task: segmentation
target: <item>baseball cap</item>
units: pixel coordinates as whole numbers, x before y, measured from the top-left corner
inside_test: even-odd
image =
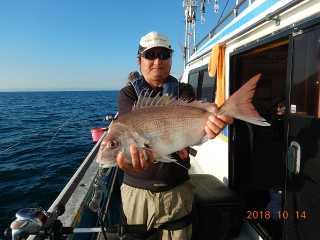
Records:
[[[170,51],[174,51],[175,50],[171,49],[171,45],[169,40],[167,36],[160,34],[157,32],[153,31],[142,37],[139,46],[138,53],[141,53],[149,49],[156,47],[163,47],[169,49]]]

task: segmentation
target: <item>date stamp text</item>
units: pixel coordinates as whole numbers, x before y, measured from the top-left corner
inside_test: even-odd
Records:
[[[269,211],[247,211],[247,219],[271,219],[276,217],[272,217]],[[280,212],[282,211],[278,211],[277,214],[278,219],[287,219],[289,218],[294,219],[298,219],[302,218],[304,219],[306,218],[306,214],[305,211],[300,212],[298,211],[292,214],[290,214],[286,211]]]

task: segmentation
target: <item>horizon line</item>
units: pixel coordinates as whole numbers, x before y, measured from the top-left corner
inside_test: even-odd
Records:
[[[7,88],[1,89],[0,87],[0,92],[42,92],[61,91],[120,91],[120,89],[112,89],[114,88],[107,89],[89,88]]]

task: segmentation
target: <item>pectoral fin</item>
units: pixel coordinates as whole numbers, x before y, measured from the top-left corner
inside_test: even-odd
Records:
[[[158,158],[154,159],[160,162],[167,162],[165,163],[173,162],[177,161],[177,160],[169,156],[164,156],[158,155],[161,157],[156,157]]]
[[[173,162],[188,170],[189,170],[189,169],[177,162],[176,162],[177,160],[171,157],[163,155],[149,148],[145,147],[143,147],[143,148],[151,151],[155,153],[161,157],[156,159],[157,160],[163,162]]]

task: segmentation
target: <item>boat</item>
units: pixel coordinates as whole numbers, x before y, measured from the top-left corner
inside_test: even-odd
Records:
[[[194,10],[201,6],[201,15],[209,1],[199,1],[184,0],[183,5],[186,9],[185,69],[181,81],[192,84],[199,100],[214,102],[219,98],[226,99],[252,77],[261,73],[252,102],[259,113],[270,123],[269,127],[257,126],[235,119],[233,124],[226,127],[219,136],[199,146],[190,146],[191,164],[190,174],[195,178],[201,176],[217,178],[220,183],[243,200],[245,206],[238,215],[240,226],[236,236],[220,239],[246,240],[273,239],[320,239],[319,221],[320,209],[320,176],[319,172],[320,116],[320,0],[275,0],[237,1],[231,12],[200,41],[196,43],[195,19]],[[54,212],[54,207],[62,203],[66,210],[59,218],[65,227],[80,228],[99,228],[101,218],[108,227],[122,223],[119,211],[121,200],[119,188],[123,174],[122,170],[115,168],[101,170],[95,160],[101,138],[47,212]],[[215,46],[219,49],[218,72],[214,77],[209,77],[210,60]],[[76,233],[68,235],[68,239],[103,239],[103,233],[98,232]],[[118,239],[117,233],[107,233],[108,239]],[[30,235],[28,240],[37,239],[36,235]],[[135,239],[127,235],[125,239]]]
[[[257,74],[262,74],[257,86],[252,102],[259,114],[267,120],[271,126],[263,127],[250,124],[235,119],[233,124],[227,127],[217,138],[202,145],[192,147],[196,153],[195,159],[204,173],[213,175],[246,200],[246,208],[242,215],[242,233],[249,233],[247,239],[319,239],[320,231],[317,222],[319,210],[318,185],[320,180],[318,172],[319,166],[319,128],[320,124],[319,113],[319,66],[320,17],[319,13],[320,1],[267,0],[250,2],[241,13],[237,12],[246,1],[239,1],[233,10],[225,18],[234,18],[220,30],[213,28],[208,35],[186,51],[185,71],[181,80],[191,84],[197,92],[197,99],[215,102],[220,89],[223,88],[227,99],[247,81]],[[221,82],[222,77],[209,77],[208,70],[210,60],[215,44],[219,44],[219,48],[225,55],[219,64],[224,65],[225,80]],[[193,1],[185,1],[185,5],[193,5]],[[192,19],[189,27],[186,23],[186,29],[192,29]]]

